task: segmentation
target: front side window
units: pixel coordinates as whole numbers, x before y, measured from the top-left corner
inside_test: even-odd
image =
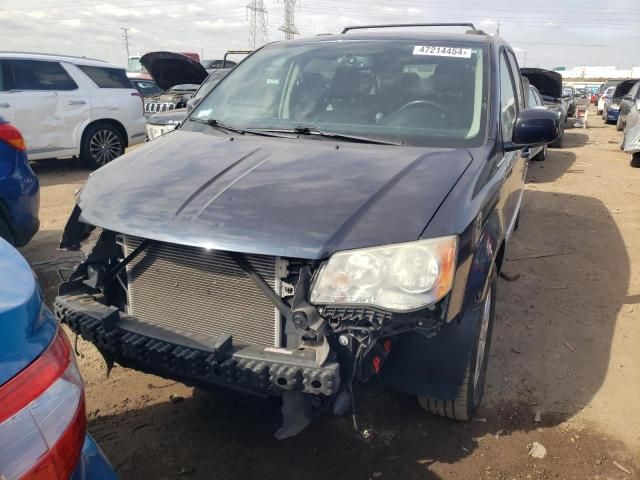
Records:
[[[533,108],[538,106],[542,103],[539,102],[537,97],[533,88],[529,88],[529,92],[528,103],[529,107]]]
[[[124,88],[129,89],[133,88],[131,83],[126,74],[125,69],[92,66],[82,65],[78,65],[78,68],[84,73],[100,88]]]
[[[516,103],[516,95],[514,89],[512,76],[504,54],[500,54],[500,81],[501,103],[501,123],[503,142],[511,141],[516,118],[518,113]]]
[[[485,134],[487,95],[487,56],[485,46],[441,42],[425,45],[420,42],[403,40],[385,41],[354,41],[274,45],[266,47],[238,65],[201,103],[192,114],[192,120],[217,120],[237,128],[264,130],[274,129],[285,130],[300,127],[316,127],[326,132],[386,140],[409,145],[457,147],[483,144]]]
[[[19,90],[52,90],[56,91],[73,90],[78,88],[75,82],[74,82],[60,63],[51,61],[29,60],[4,60],[5,63],[8,68],[12,81],[12,89]]]

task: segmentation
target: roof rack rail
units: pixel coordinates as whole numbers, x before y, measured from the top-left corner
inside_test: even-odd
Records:
[[[473,30],[473,31],[477,31],[473,23],[412,23],[410,24],[389,24],[367,25],[357,25],[344,27],[341,33],[344,34],[351,30],[382,28],[410,27],[467,27]]]

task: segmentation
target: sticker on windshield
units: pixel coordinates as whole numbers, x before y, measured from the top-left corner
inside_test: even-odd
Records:
[[[419,55],[436,56],[447,57],[470,58],[473,49],[467,48],[447,47],[437,46],[414,46],[413,55]]]
[[[267,85],[268,84],[278,85],[280,80],[278,79],[267,78],[266,81]]]

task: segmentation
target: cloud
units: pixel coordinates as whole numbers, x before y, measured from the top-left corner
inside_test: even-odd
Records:
[[[84,25],[84,23],[82,20],[75,18],[71,18],[73,19],[63,19],[58,21],[58,24],[63,27],[68,27],[73,28],[80,27]]]
[[[484,19],[479,22],[479,25],[484,27],[497,26],[497,21],[487,17],[484,18]]]

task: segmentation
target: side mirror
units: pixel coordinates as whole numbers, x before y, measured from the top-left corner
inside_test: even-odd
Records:
[[[632,101],[633,99],[631,95],[625,95],[624,98],[624,100]]]
[[[640,99],[636,100],[636,108],[639,112],[640,110]]]
[[[560,115],[556,112],[548,110],[534,109],[529,108],[520,112],[516,120],[514,128],[511,142],[505,142],[504,147],[504,151],[512,151],[527,147],[536,147],[545,145],[553,142],[560,136]]]
[[[196,98],[190,98],[186,103],[187,113],[190,113],[199,103],[200,99]]]

